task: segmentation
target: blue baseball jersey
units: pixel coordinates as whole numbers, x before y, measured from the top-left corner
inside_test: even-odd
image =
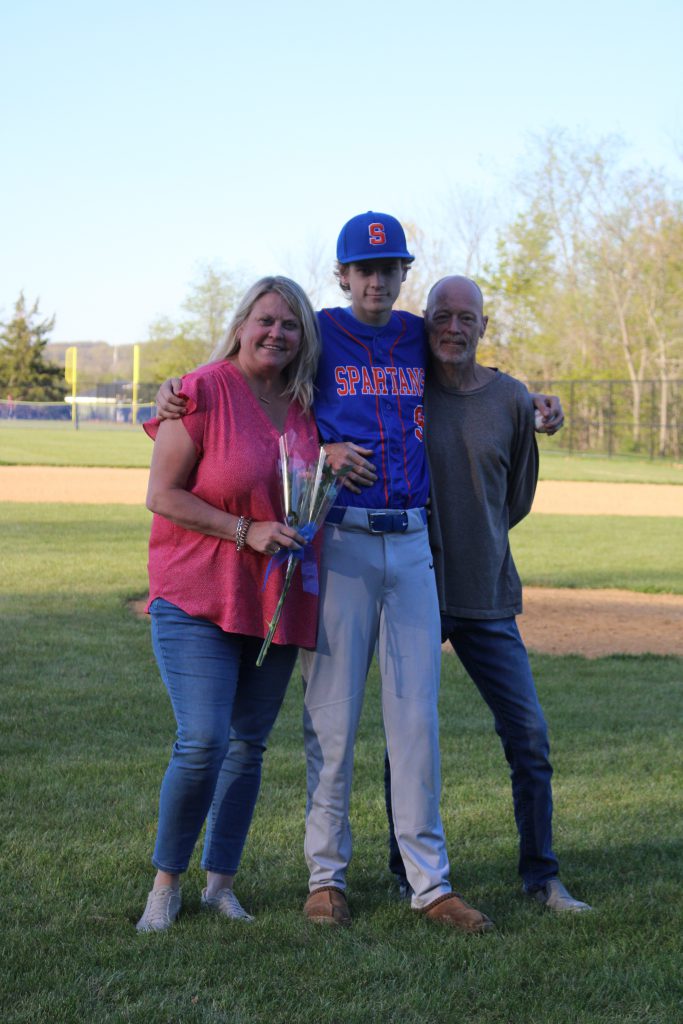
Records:
[[[323,442],[350,441],[372,450],[371,459],[378,473],[378,481],[358,495],[343,487],[336,502],[342,506],[401,509],[425,506],[429,491],[429,482],[423,435],[423,402],[426,355],[426,342],[422,318],[400,311],[393,311],[386,327],[376,327],[361,322],[346,308],[322,309],[318,314],[322,338],[322,353],[316,381],[315,416]]]

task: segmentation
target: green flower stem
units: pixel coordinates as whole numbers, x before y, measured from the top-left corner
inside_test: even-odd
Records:
[[[261,667],[271,643],[278,624],[280,619],[285,599],[289,590],[296,566],[296,560],[292,554],[288,559],[285,579],[282,592],[279,599],[272,619],[269,625],[269,629],[262,646],[256,661],[256,666]]]

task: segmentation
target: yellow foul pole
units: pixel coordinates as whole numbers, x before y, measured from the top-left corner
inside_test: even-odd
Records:
[[[134,425],[137,421],[138,393],[140,370],[140,345],[136,343],[133,347],[133,371],[132,394],[132,421]]]
[[[74,425],[77,429],[77,406],[76,402],[77,390],[77,350],[76,346],[71,346],[67,348],[65,355],[65,378],[67,383],[71,384],[72,391],[71,418]]]

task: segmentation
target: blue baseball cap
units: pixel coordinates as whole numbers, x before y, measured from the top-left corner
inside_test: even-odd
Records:
[[[337,260],[343,264],[381,258],[398,258],[412,261],[415,257],[407,251],[407,245],[404,231],[398,220],[390,215],[372,211],[368,211],[349,220],[341,230],[337,243]]]

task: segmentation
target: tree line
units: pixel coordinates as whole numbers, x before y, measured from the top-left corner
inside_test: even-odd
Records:
[[[622,169],[608,146],[590,149],[558,137],[546,138],[534,170],[525,183],[522,209],[497,239],[495,257],[484,270],[482,283],[489,300],[491,331],[488,341],[495,357],[531,381],[545,386],[559,380],[569,381],[617,379],[629,382],[614,415],[623,418],[624,403],[630,408],[632,451],[643,450],[642,426],[656,416],[659,454],[680,454],[681,392],[674,382],[683,377],[683,205],[678,191],[658,172],[647,169]],[[586,389],[580,414],[600,431],[601,406],[591,405],[590,392]],[[653,394],[653,381],[656,385],[656,409],[643,407]]]
[[[643,423],[657,420],[659,453],[679,454],[681,423],[681,388],[674,383],[683,377],[683,207],[679,183],[648,167],[624,167],[619,139],[591,145],[555,130],[536,142],[524,172],[512,189],[511,213],[507,217],[492,213],[493,203],[474,193],[453,193],[439,218],[440,230],[428,232],[415,224],[407,224],[410,247],[417,257],[401,295],[400,306],[420,313],[429,287],[440,277],[456,271],[476,276],[485,294],[490,324],[481,350],[484,360],[539,386],[551,387],[559,382],[625,380],[610,416],[630,419],[630,446],[635,452],[643,448]],[[244,283],[239,271],[208,264],[188,290],[180,318],[162,317],[151,324],[142,353],[142,378],[152,384],[204,362],[228,323]],[[43,352],[55,318],[41,319],[37,303],[29,308],[21,295],[13,318],[0,328],[0,391],[11,391],[14,398],[60,398],[64,390]],[[297,276],[316,302],[332,272],[332,261],[318,245],[312,247]],[[608,429],[600,389],[583,389],[573,412],[599,434]]]

